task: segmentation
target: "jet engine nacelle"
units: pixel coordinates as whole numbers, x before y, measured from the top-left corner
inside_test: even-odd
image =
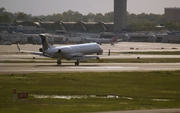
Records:
[[[63,51],[60,49],[59,48],[58,53],[61,53]]]
[[[41,48],[38,49],[40,50],[38,51],[43,52],[43,49]]]

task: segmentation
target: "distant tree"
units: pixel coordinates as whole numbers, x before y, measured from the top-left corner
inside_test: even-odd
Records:
[[[52,16],[52,20],[55,21],[62,21],[63,19],[63,18],[62,14],[53,14]]]
[[[104,21],[104,17],[101,13],[97,13],[95,16],[94,21],[97,22]]]
[[[70,22],[71,21],[71,17],[72,13],[71,12],[73,11],[69,10],[68,12],[63,12],[62,14],[63,18],[63,22],[64,21]]]
[[[180,24],[178,22],[174,21],[169,21],[165,23],[165,28],[169,30],[180,30]]]
[[[83,21],[83,15],[80,13],[76,11],[77,12],[72,13],[74,14],[73,17],[74,20],[76,21],[74,22]]]
[[[6,12],[6,10],[3,6],[1,9],[0,7],[0,22],[3,23],[12,22],[17,20],[24,21],[46,21],[56,21],[73,22],[77,22],[81,21],[88,22],[102,22],[100,21],[109,22],[113,22],[114,20],[114,12],[109,12],[104,14],[98,13],[96,14],[90,13],[86,15],[82,15],[82,14],[76,11],[69,10],[60,14],[55,14],[44,16],[45,15],[36,16],[32,16],[30,13],[29,15],[22,12],[14,13]],[[134,31],[145,30],[154,30],[156,25],[161,24],[165,24],[166,28],[169,29],[180,29],[180,24],[177,22],[167,22],[165,21],[165,17],[164,15],[150,14],[143,13],[139,14],[131,14],[128,12],[127,11],[126,22],[128,27]]]
[[[91,13],[90,12],[87,16],[88,20],[88,22],[94,22],[95,18],[95,14]]]
[[[0,7],[0,14],[6,12],[6,10],[3,6],[1,9]]]
[[[33,17],[33,19],[31,19],[35,22],[41,21],[42,20],[36,17]]]
[[[23,21],[27,20],[28,15],[23,12],[17,12],[19,13],[15,13],[16,17],[16,20],[20,20]]]
[[[8,14],[4,14],[0,15],[0,23],[11,23],[11,19]]]
[[[162,15],[158,15],[155,22],[159,24],[165,24],[166,22],[164,14]]]
[[[104,16],[104,22],[113,22],[114,20],[114,12],[108,12],[110,13],[105,13]]]
[[[150,14],[140,13],[142,14],[131,14],[127,12],[127,19],[126,21],[128,26],[135,31],[148,30],[148,31],[151,30],[155,30],[155,27],[160,24],[164,24],[165,22],[165,20],[164,15]]]

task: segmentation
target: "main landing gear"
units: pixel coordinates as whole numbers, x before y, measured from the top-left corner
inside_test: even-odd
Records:
[[[79,66],[79,61],[78,59],[76,63],[75,61],[75,66]]]
[[[61,60],[59,58],[57,61],[57,65],[61,65]]]

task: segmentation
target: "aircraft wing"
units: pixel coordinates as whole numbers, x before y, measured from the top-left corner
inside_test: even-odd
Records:
[[[18,49],[21,53],[28,53],[36,55],[45,56],[42,52],[38,52],[32,51],[21,50],[18,44],[16,44]]]
[[[41,52],[29,51],[20,50],[20,52],[24,53],[28,53],[41,56],[46,56]]]

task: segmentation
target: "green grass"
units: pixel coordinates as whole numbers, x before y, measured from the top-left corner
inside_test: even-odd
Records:
[[[180,71],[155,71],[151,72],[95,72],[73,73],[40,73],[18,74],[1,74],[0,77],[0,113],[17,113],[21,112],[32,113],[50,113],[48,112],[57,113],[78,113],[104,111],[130,110],[139,109],[169,108],[180,108],[180,81]],[[118,98],[107,99],[103,98],[96,98],[76,99],[72,99],[68,100],[64,99],[56,99],[50,98],[42,99],[34,98],[31,94],[42,95],[116,95],[120,97]],[[13,88],[16,88],[18,92],[23,91],[27,91],[30,95],[27,100],[18,100],[14,103],[12,96]],[[160,101],[153,101],[153,99],[161,99]],[[124,98],[122,97],[129,97],[133,100]],[[167,99],[169,101],[162,101],[162,99]]]

